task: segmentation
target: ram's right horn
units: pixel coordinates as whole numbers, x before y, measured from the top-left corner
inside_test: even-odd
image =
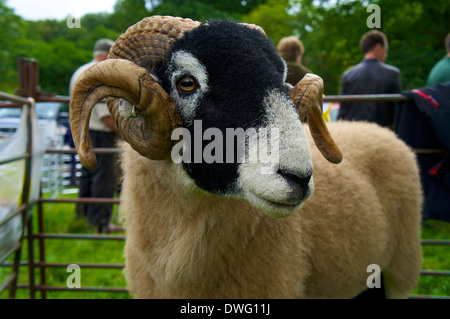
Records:
[[[72,91],[70,109],[70,121],[74,142],[82,165],[90,170],[96,166],[96,158],[89,134],[89,121],[91,112],[96,103],[107,97],[123,98],[135,107],[136,116],[132,118],[126,118],[120,115],[118,103],[108,103],[108,107],[120,134],[134,149],[144,156],[156,160],[168,158],[175,141],[171,141],[171,134],[174,129],[182,125],[181,119],[175,106],[168,94],[164,91],[147,70],[127,60],[121,59],[108,59],[92,66],[81,74]]]
[[[92,66],[83,73],[76,83],[71,96],[70,119],[75,145],[82,164],[87,168],[94,168],[96,164],[96,159],[89,133],[89,120],[92,109],[96,103],[108,96],[107,106],[122,137],[137,151],[143,156],[156,160],[169,158],[172,147],[177,141],[171,141],[172,130],[183,125],[175,105],[168,95],[155,80],[151,74],[155,68],[166,62],[174,42],[183,37],[184,33],[199,26],[200,22],[181,18],[166,16],[153,16],[144,19],[132,26],[116,40],[110,51],[108,59]],[[128,105],[120,103],[123,98],[131,104],[131,112]]]
[[[339,163],[342,161],[343,155],[332,138],[323,119],[322,110],[324,86],[322,78],[316,75],[308,73],[290,90],[290,96],[299,115],[300,120],[304,120],[306,116],[310,131],[316,145],[324,157],[330,162],[335,163]]]

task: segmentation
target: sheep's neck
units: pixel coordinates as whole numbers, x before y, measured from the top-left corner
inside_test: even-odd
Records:
[[[231,267],[226,265],[231,264],[230,256],[250,256],[249,252],[254,238],[265,216],[243,200],[227,198],[204,193],[188,188],[175,177],[168,177],[167,171],[155,169],[151,181],[153,185],[150,195],[147,190],[139,190],[140,196],[134,200],[132,204],[141,203],[151,203],[146,207],[145,224],[142,220],[143,216],[139,216],[139,221],[143,226],[135,224],[137,228],[145,227],[142,231],[148,233],[149,237],[143,248],[151,253],[155,272],[167,282],[173,283],[188,280],[196,280],[205,275],[205,270],[209,267],[208,263],[221,261],[223,267]]]

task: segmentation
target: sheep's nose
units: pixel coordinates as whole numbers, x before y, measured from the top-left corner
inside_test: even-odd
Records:
[[[290,172],[279,170],[278,174],[284,178],[288,184],[291,190],[286,201],[286,205],[291,203],[294,204],[302,200],[309,189],[309,182],[312,176],[312,172],[308,172],[303,174],[298,174]]]

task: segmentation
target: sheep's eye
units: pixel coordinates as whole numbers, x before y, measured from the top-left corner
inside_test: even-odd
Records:
[[[177,89],[183,92],[191,92],[195,90],[198,86],[198,84],[196,80],[192,77],[188,76],[186,76],[182,78],[177,82]]]

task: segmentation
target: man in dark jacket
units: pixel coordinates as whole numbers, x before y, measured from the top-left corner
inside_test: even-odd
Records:
[[[373,30],[364,34],[360,41],[360,47],[364,54],[364,59],[358,64],[354,66],[343,74],[342,80],[341,95],[372,94],[388,94],[401,92],[401,85],[400,70],[397,68],[384,63],[387,57],[388,49],[388,41],[385,34],[377,30]],[[394,123],[395,103],[391,102],[359,102],[357,103],[341,103],[338,118],[344,120],[365,121],[374,122],[385,127],[389,127]]]

